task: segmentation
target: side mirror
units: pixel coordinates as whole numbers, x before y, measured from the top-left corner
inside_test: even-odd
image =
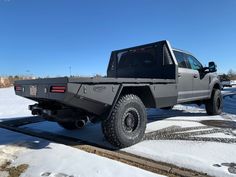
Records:
[[[210,72],[216,72],[217,71],[217,67],[215,63],[213,62],[209,62],[209,67],[208,65],[209,71]]]

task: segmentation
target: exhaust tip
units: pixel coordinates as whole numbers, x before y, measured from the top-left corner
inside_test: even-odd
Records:
[[[32,115],[38,115],[38,116],[42,115],[42,114],[41,110],[37,109],[34,109],[31,111]]]
[[[79,120],[75,122],[76,127],[79,128],[83,128],[84,127],[86,123],[85,120]]]
[[[79,129],[84,127],[89,120],[89,118],[90,117],[86,116],[81,119],[76,121],[75,124],[78,129],[79,127]]]

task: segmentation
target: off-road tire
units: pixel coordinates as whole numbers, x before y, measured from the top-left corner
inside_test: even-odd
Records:
[[[122,148],[130,146],[137,143],[142,140],[143,137],[145,132],[147,119],[146,110],[144,105],[139,97],[135,95],[131,94],[126,94],[128,95],[121,96],[121,97],[117,102],[114,107],[110,115],[112,115],[111,116],[102,121],[102,129],[106,140],[116,147],[118,148]]]
[[[65,129],[70,130],[75,130],[79,128],[75,125],[75,121],[64,121],[62,122],[57,122],[59,126],[60,126]]]
[[[210,115],[218,115],[222,113],[223,99],[221,93],[222,92],[218,89],[213,89],[212,94],[210,99],[206,101],[205,105],[207,114]]]

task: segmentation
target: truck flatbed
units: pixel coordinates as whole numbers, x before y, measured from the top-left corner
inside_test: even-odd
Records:
[[[61,126],[67,129],[78,129],[83,127],[89,119],[91,122],[102,121],[102,128],[105,138],[112,144],[117,147],[126,147],[135,144],[141,140],[145,132],[147,117],[145,108],[155,108],[170,109],[178,103],[185,103],[194,102],[198,104],[206,104],[206,109],[208,114],[213,115],[220,114],[222,110],[222,100],[219,81],[214,73],[216,69],[214,62],[210,62],[208,67],[203,67],[191,54],[172,49],[168,41],[160,41],[153,43],[115,51],[112,52],[108,66],[106,77],[66,77],[16,81],[14,85],[16,94],[23,97],[34,100],[39,103],[28,106],[33,115],[38,115],[50,121],[55,121]]]
[[[16,80],[15,85],[20,84],[38,84],[57,83],[75,83],[96,84],[148,84],[167,83],[176,83],[176,80],[174,79],[159,79],[141,78],[118,78],[100,77],[59,77],[57,78],[38,79],[30,80],[25,80],[17,81]]]

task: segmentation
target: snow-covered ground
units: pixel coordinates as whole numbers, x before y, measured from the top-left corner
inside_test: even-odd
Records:
[[[21,174],[21,177],[85,177],[89,176],[93,177],[132,176],[146,177],[147,176],[161,176],[129,165],[102,157],[63,145],[51,142],[37,138],[28,136],[2,129],[0,129],[0,167],[4,166],[7,162],[11,164],[11,166],[18,166],[22,164],[28,164],[29,166],[25,172]],[[31,113],[27,110],[27,105],[34,102],[15,96],[12,88],[7,88],[5,89],[0,89],[0,118],[6,119],[7,118],[27,116]],[[0,176],[3,177],[8,176],[6,172],[0,168]]]
[[[28,164],[29,166],[25,173],[20,176],[25,177],[39,177],[43,176],[58,177],[67,177],[71,176],[75,177],[96,176],[96,177],[113,176],[121,176],[119,177],[128,176],[151,176],[160,176],[155,174],[115,161],[92,154],[73,148],[63,145],[47,141],[37,138],[31,137],[0,129],[1,136],[0,143],[0,163],[2,164],[7,161],[10,161],[13,166],[16,166],[22,164]],[[0,176],[2,176],[0,171]]]
[[[0,119],[9,118],[21,117],[26,116],[30,116],[31,114],[27,107],[29,107],[27,106],[34,103],[34,102],[30,100],[17,96],[14,95],[14,89],[12,88],[1,88],[0,91]]]
[[[147,127],[145,140],[131,147],[121,150],[160,161],[170,163],[179,166],[203,172],[215,176],[235,176],[233,173],[236,168],[236,141],[234,141],[236,137],[236,96],[231,94],[236,94],[236,88],[230,88],[222,91],[223,95],[232,95],[224,97],[224,112],[219,116],[208,116],[205,111],[204,106],[199,107],[195,105],[176,105],[173,110],[167,111],[156,109],[152,109],[148,110],[149,120]],[[5,138],[1,136],[0,141],[1,145],[0,148],[7,149],[13,146],[18,148],[9,157],[14,160],[13,164],[19,164],[26,163],[30,166],[23,176],[40,176],[40,173],[48,172],[53,173],[63,173],[76,176],[115,176],[113,175],[126,176],[130,175],[137,176],[150,176],[154,174],[110,160],[90,154],[62,145],[18,134],[0,129],[1,133],[7,136]],[[24,126],[29,129],[37,129],[73,137],[79,138],[109,146],[104,138],[99,124],[89,124],[81,130],[77,131],[69,131],[63,129],[55,123],[47,121]],[[27,110],[27,106],[31,101],[15,96],[12,89],[0,89],[0,118],[5,118],[31,115]],[[8,155],[3,155],[3,158],[8,157]],[[0,157],[4,154],[0,152]],[[109,168],[106,167],[109,162]],[[7,110],[11,108],[10,112]]]

